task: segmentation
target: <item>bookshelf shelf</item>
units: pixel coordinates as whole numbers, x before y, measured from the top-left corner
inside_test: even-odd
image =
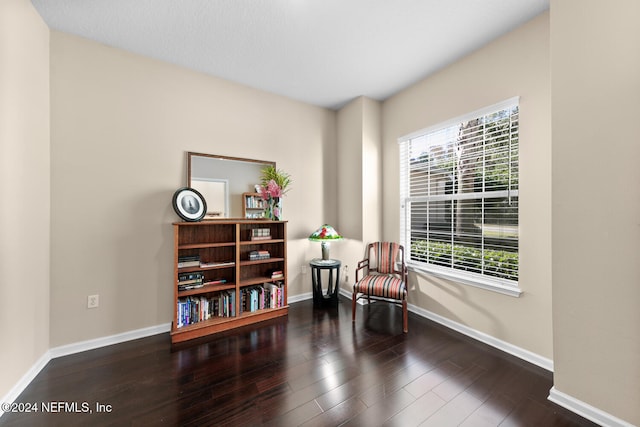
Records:
[[[230,266],[225,265],[223,266],[211,266],[191,267],[187,267],[179,268],[178,271],[180,274],[185,273],[203,271],[212,270],[227,269],[231,269],[235,268],[235,264]]]
[[[241,240],[240,245],[246,246],[247,245],[254,245],[273,244],[284,243],[284,239],[271,239],[269,240],[256,240],[242,241]]]
[[[237,328],[288,314],[287,296],[286,251],[286,222],[260,219],[222,219],[198,222],[174,222],[174,313],[171,331],[172,344]],[[262,256],[270,256],[264,259],[249,259]],[[262,239],[250,240],[259,234]],[[207,285],[199,286],[208,282],[218,282]]]
[[[183,244],[179,246],[179,249],[198,249],[207,248],[226,247],[230,247],[235,246],[235,242],[225,242],[221,243],[205,243],[187,244]]]
[[[284,258],[279,258],[273,257],[269,258],[256,260],[244,260],[240,261],[241,266],[245,266],[270,263],[279,262],[285,261],[284,260]]]
[[[276,311],[281,311],[285,312],[288,310],[288,306],[285,306],[280,308],[274,309],[262,309],[251,312],[244,312],[240,314],[240,318],[244,318],[260,317],[271,314],[269,313],[271,312]]]
[[[226,284],[206,285],[202,287],[184,291],[178,291],[178,298],[186,297],[194,295],[199,295],[206,294],[212,292],[216,292],[233,289],[236,287],[235,282],[230,284]]]
[[[266,277],[254,277],[243,279],[239,284],[240,287],[245,287],[263,283],[268,282],[274,281],[275,280],[265,276]]]

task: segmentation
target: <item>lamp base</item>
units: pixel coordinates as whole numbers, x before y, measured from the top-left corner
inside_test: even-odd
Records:
[[[330,259],[329,254],[329,242],[321,242],[322,260],[326,260],[325,261]]]

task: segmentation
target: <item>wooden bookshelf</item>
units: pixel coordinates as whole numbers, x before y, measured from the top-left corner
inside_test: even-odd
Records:
[[[172,343],[179,342],[221,332],[288,314],[287,291],[286,221],[279,221],[243,219],[222,219],[198,222],[174,222],[174,312],[171,333]],[[179,262],[190,262],[199,264],[179,268]],[[251,259],[257,253],[269,257],[264,259]],[[260,239],[252,240],[257,233],[259,228]]]

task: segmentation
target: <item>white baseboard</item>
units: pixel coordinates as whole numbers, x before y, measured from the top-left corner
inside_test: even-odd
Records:
[[[45,352],[0,401],[4,403],[13,403],[32,381],[48,363],[52,359],[93,349],[159,334],[169,331],[172,324],[168,323],[144,328],[104,337],[52,348]],[[4,410],[0,409],[0,418],[4,414]]]
[[[553,386],[547,399],[573,412],[602,426],[611,427],[634,427],[634,425],[629,423],[614,416],[577,399],[558,390]]]
[[[412,312],[449,328],[507,353],[547,370],[553,372],[553,361],[550,359],[509,343],[477,330],[411,304],[408,304],[408,310]]]
[[[352,286],[351,284],[348,289],[342,288],[342,286],[339,290],[339,294],[340,294],[351,300],[353,295],[353,291]],[[357,302],[362,304],[361,300],[360,300]]]
[[[311,292],[307,292],[309,293],[300,294],[289,297],[288,298],[288,303],[294,303],[310,299],[314,298],[313,297],[313,293]]]
[[[129,331],[122,333],[94,339],[79,342],[61,346],[55,347],[49,350],[52,359],[89,350],[120,343],[146,337],[162,333],[169,332],[171,327],[171,323],[167,323],[150,327]]]
[[[512,355],[549,371],[553,372],[553,361],[537,354],[504,341],[487,334],[474,329],[419,307],[412,304],[408,304],[408,310],[422,317],[429,319],[446,327]],[[340,293],[351,300],[353,294],[345,290],[341,289]],[[363,298],[358,301],[359,304],[366,304],[366,300]]]
[[[51,360],[49,352],[47,350],[35,363],[20,379],[9,391],[6,395],[1,398],[0,403],[13,403],[24,390],[33,380],[47,364]],[[6,412],[0,407],[0,418]]]

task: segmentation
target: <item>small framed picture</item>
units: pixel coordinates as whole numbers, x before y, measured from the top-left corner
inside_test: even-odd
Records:
[[[173,207],[177,214],[185,221],[200,221],[205,216],[207,209],[205,200],[199,192],[189,187],[184,187],[179,189],[174,193],[173,200]]]

